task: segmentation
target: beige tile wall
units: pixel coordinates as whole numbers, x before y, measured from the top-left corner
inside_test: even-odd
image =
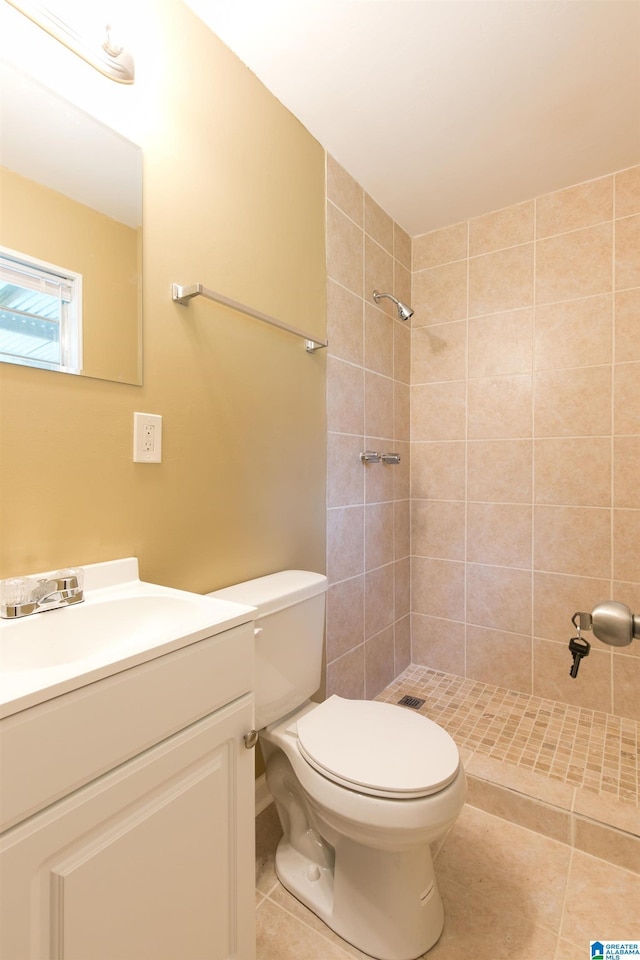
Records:
[[[411,406],[412,662],[546,697],[639,718],[640,642],[615,650],[596,641],[576,680],[569,679],[571,614],[613,597],[640,611],[640,167],[635,167],[413,239]]]
[[[411,240],[331,157],[327,157],[327,326],[329,345],[327,364],[328,475],[327,490],[327,570],[330,585],[327,606],[327,692],[354,698],[374,697],[410,663],[410,573],[409,430],[410,328],[396,319],[395,308],[386,300],[377,306],[370,295],[374,288],[411,301]],[[380,463],[363,466],[359,455],[364,449],[401,453],[401,464],[393,466]]]

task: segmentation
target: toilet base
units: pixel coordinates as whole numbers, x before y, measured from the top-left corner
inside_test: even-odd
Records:
[[[363,952],[379,960],[415,960],[431,948],[440,937],[444,923],[443,905],[434,877],[429,848],[417,854],[395,856],[353,845],[359,849],[336,851],[337,870],[321,866],[299,852],[283,836],[276,853],[276,873],[283,886],[342,938]],[[357,856],[358,869],[355,874],[341,869],[342,854],[348,859]]]
[[[271,753],[267,762],[267,776],[284,832],[276,852],[275,866],[277,875],[283,886],[341,937],[363,952],[379,960],[414,960],[432,947],[440,936],[444,923],[443,904],[436,884],[429,842],[376,847],[360,841],[338,829],[308,797],[293,774],[290,763],[279,750]]]

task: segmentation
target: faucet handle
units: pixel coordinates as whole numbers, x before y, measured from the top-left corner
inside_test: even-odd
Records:
[[[84,598],[83,590],[84,574],[83,568],[79,567],[61,569],[55,574],[57,586],[57,590],[59,594],[60,600],[69,605],[81,602]]]
[[[52,576],[57,580],[58,589],[62,591],[73,591],[82,590],[84,577],[84,570],[80,567],[75,567],[71,568],[65,568],[58,571]]]
[[[32,598],[33,580],[28,577],[17,577],[5,579],[0,581],[0,603],[3,606],[16,606],[30,602]]]
[[[0,581],[0,617],[6,619],[23,616],[34,612],[36,604],[32,597],[34,581],[29,577],[20,577],[18,578],[10,578]]]

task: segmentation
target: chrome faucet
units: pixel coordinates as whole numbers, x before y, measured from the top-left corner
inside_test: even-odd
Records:
[[[80,567],[58,571],[49,578],[23,577],[0,581],[0,617],[6,619],[19,618],[71,605],[83,601],[83,572]]]

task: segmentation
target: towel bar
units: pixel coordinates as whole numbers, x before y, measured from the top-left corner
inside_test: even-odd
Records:
[[[319,349],[326,348],[329,343],[325,340],[320,340],[306,332],[239,302],[226,297],[207,288],[199,283],[184,286],[173,282],[172,289],[172,298],[174,302],[187,306],[193,297],[201,296],[276,327],[304,339],[307,352],[313,353]]]

